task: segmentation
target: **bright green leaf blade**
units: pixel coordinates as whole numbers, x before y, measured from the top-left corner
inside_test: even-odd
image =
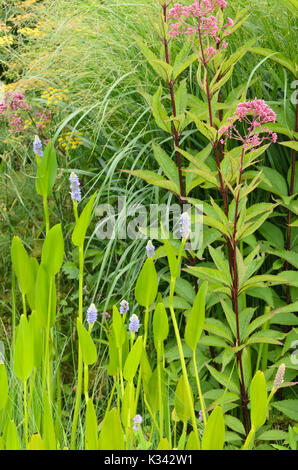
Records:
[[[205,309],[206,297],[208,290],[208,284],[205,280],[200,287],[197,294],[189,317],[188,318],[185,330],[185,341],[188,346],[194,351],[195,351],[203,329],[205,318]]]
[[[77,317],[77,328],[79,340],[82,352],[83,360],[87,365],[91,365],[96,361],[97,357],[97,351],[94,343],[90,334],[85,328],[82,324],[81,320]]]
[[[205,428],[203,433],[202,444],[202,450],[223,450],[224,443],[225,439],[225,427],[223,414],[221,406],[216,406],[209,417]]]
[[[64,243],[62,231],[61,224],[57,224],[49,230],[46,236],[45,240],[43,244],[42,251],[41,263],[45,268],[50,276],[54,276],[59,272],[61,268],[63,263],[64,251]]]
[[[83,210],[76,224],[72,234],[72,241],[75,246],[83,246],[87,230],[90,222],[91,214],[93,209],[94,201],[96,196],[96,192],[95,192],[86,205]]]
[[[136,283],[135,293],[135,297],[138,303],[142,306],[148,308],[154,301],[156,297],[158,289],[158,280],[156,271],[153,260],[151,258],[147,258],[142,268]]]
[[[262,371],[257,371],[251,382],[250,389],[251,414],[251,422],[253,427],[256,428],[261,426],[265,423],[267,414],[267,391],[265,377]]]

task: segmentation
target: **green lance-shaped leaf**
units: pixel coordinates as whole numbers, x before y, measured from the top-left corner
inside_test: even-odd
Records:
[[[188,385],[185,380],[184,375],[181,375],[177,385],[175,393],[174,402],[176,414],[181,421],[186,422],[190,419],[192,415],[193,399],[193,395],[191,390],[191,395],[192,399],[190,404],[188,398],[188,393],[187,389]]]
[[[51,406],[49,397],[46,391],[44,391],[43,396],[43,438],[46,450],[56,450],[56,440],[55,431],[52,414]]]
[[[224,446],[225,436],[225,429],[224,418],[221,406],[216,406],[209,417],[208,421],[203,433],[202,444],[202,450],[222,450]]]
[[[164,150],[157,144],[153,142],[153,148],[154,156],[159,165],[166,177],[174,183],[179,187],[179,176],[177,167],[172,158],[170,158]]]
[[[37,312],[33,311],[29,319],[29,327],[31,331],[32,340],[33,344],[33,349],[34,367],[38,368],[39,366],[40,368],[42,360],[43,354],[43,339],[40,321],[39,321]]]
[[[64,243],[62,231],[61,224],[57,224],[49,230],[47,235],[43,244],[42,250],[41,263],[46,269],[50,277],[57,274],[60,270],[62,266],[63,262],[64,252]]]
[[[29,444],[28,442],[27,450],[35,450],[39,451],[46,450],[45,445],[40,435],[38,433],[32,435]]]
[[[155,186],[161,187],[170,191],[174,193],[175,194],[179,194],[179,186],[175,183],[152,171],[146,170],[137,170],[133,171],[129,170],[122,170],[122,172],[124,172],[145,180],[148,184],[151,184]]]
[[[16,426],[13,420],[10,420],[10,421],[7,428],[6,439],[6,450],[21,450],[21,446]]]
[[[205,318],[205,309],[206,297],[208,290],[208,284],[205,280],[200,287],[197,294],[190,314],[188,318],[185,330],[185,341],[188,346],[194,351],[195,351],[203,329]]]
[[[280,142],[280,145],[282,145],[290,148],[296,151],[298,151],[298,141],[288,141],[284,142]]]
[[[148,382],[146,386],[144,386],[145,393],[151,410],[154,416],[156,414],[159,406],[157,389],[158,391],[158,369],[156,368],[152,373]],[[164,389],[163,387],[162,391],[162,393]]]
[[[266,382],[265,377],[263,372],[257,371],[252,380],[250,387],[251,416],[251,421],[252,427],[256,428],[261,426],[265,423],[267,414],[267,393]]]
[[[119,312],[118,308],[115,306],[113,306],[113,321],[112,326],[114,333],[116,346],[119,350],[125,342],[126,337],[126,333],[125,328],[123,323],[123,319]]]
[[[157,449],[158,450],[170,450],[170,448],[169,443],[167,438],[162,438],[159,443]]]
[[[82,352],[83,360],[87,365],[91,365],[96,361],[97,357],[97,353],[95,345],[90,334],[85,328],[79,318],[77,318],[77,328],[79,340]]]
[[[55,148],[52,142],[49,142],[44,151],[44,154],[40,161],[40,164],[37,171],[36,190],[39,195],[43,197],[47,197],[51,194],[56,179],[57,173],[57,164],[56,153]]]
[[[297,73],[295,69],[295,64],[289,59],[281,53],[270,49],[258,47],[249,47],[248,50],[249,51],[255,54],[259,54],[275,62],[276,62],[286,68],[292,73],[295,78],[297,74]],[[292,1],[294,0],[289,0]]]
[[[152,107],[153,115],[157,125],[166,132],[171,133],[171,125],[168,114],[167,113],[165,108],[161,102],[161,97],[162,89],[161,84],[158,89],[154,95],[152,101]]]
[[[135,343],[132,348],[127,357],[124,365],[123,374],[124,378],[128,381],[132,381],[136,373],[138,367],[140,363],[141,357],[143,350],[143,342],[142,344],[143,339],[141,335]]]
[[[0,363],[0,410],[2,410],[5,406],[7,402],[8,396],[8,382],[6,370],[5,365],[4,363]]]
[[[47,324],[49,304],[50,280],[49,276],[44,266],[40,264],[38,271],[36,279],[35,296],[35,306],[38,317],[40,324],[43,328],[47,328]],[[56,289],[54,279],[51,279],[52,285],[51,307],[50,316],[51,314],[50,326],[53,326],[55,322],[56,308]]]
[[[171,75],[171,66],[165,62],[159,60],[157,56],[139,39],[138,38],[135,40],[141,51],[151,66],[160,77],[165,81],[169,80],[169,76]]]
[[[77,222],[73,231],[72,237],[72,241],[75,246],[77,246],[82,247],[84,243],[85,238],[88,226],[89,226],[90,220],[96,194],[96,192],[95,192],[86,205],[83,210]]]
[[[153,260],[151,258],[147,258],[142,268],[137,280],[135,291],[135,297],[138,303],[142,306],[148,308],[154,301],[156,297],[158,289],[158,280],[156,271]]]
[[[27,298],[31,311],[35,310],[35,290],[37,273],[39,268],[39,264],[36,258],[32,257],[29,258],[33,278],[33,282],[30,289],[27,294]]]
[[[29,327],[28,321],[25,315],[21,315],[20,322],[17,328],[14,359],[14,368],[15,374],[18,378],[24,382],[28,379],[31,373],[34,366],[34,360],[33,343],[31,330]]]
[[[93,403],[91,399],[89,398],[87,403],[86,412],[85,438],[85,450],[97,450],[98,446],[97,419]]]
[[[126,385],[122,400],[121,413],[121,419],[125,430],[128,428],[131,423],[135,406],[134,402],[135,398],[135,392],[134,385],[132,381],[128,381]]]
[[[194,430],[193,432],[192,430],[188,437],[186,445],[185,450],[199,450],[198,443]]]
[[[195,53],[191,53],[192,51],[192,46],[191,41],[187,41],[189,42],[185,42],[184,46],[180,49],[179,53],[176,55],[173,68],[173,79],[176,80],[179,75],[188,67],[195,61],[197,60],[197,54]]]
[[[98,449],[101,450],[124,450],[124,436],[118,411],[115,407],[107,413],[102,424],[101,433],[100,433]]]
[[[167,338],[169,331],[169,326],[167,313],[163,303],[158,303],[155,309],[153,317],[153,328],[154,340],[155,348],[158,349],[160,343],[161,344]]]
[[[118,349],[116,345],[115,334],[114,330],[112,329],[111,333],[109,336],[109,362],[107,367],[107,371],[108,375],[112,376],[116,376],[117,372],[119,368],[119,356]]]
[[[31,291],[34,287],[34,276],[33,269],[31,264],[30,259],[19,237],[15,236],[13,239],[11,247],[11,257],[14,270],[19,283],[20,291],[21,289],[22,294],[26,294]]]
[[[171,278],[175,278],[179,277],[180,273],[180,270],[178,261],[174,252],[174,250],[168,239],[166,237],[163,226],[161,224],[161,228],[163,237],[163,241],[165,248],[168,260],[170,270]]]

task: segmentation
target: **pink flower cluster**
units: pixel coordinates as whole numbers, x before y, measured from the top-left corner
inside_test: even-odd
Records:
[[[227,5],[226,0],[196,0],[191,6],[184,6],[178,3],[175,4],[173,8],[169,10],[168,20],[176,20],[176,22],[171,24],[169,32],[169,35],[173,38],[182,34],[187,35],[192,38],[197,34],[202,38],[204,37],[208,39],[208,46],[200,58],[204,62],[209,62],[219,51],[228,47],[228,43],[223,39],[230,34],[230,30],[234,23],[232,19],[228,18],[225,24],[220,22],[213,14],[218,8],[224,9]],[[195,19],[196,26],[193,25],[194,21],[189,22],[189,19]],[[214,47],[210,45],[210,41],[213,41]]]
[[[50,113],[40,108],[35,113],[31,106],[27,103],[23,94],[19,92],[14,93],[9,91],[4,97],[3,101],[0,104],[0,117],[2,120],[6,120],[10,128],[9,133],[17,133],[25,130],[30,131],[34,131],[45,128],[49,122],[51,117]]]
[[[228,118],[228,125],[221,127],[218,132],[220,135],[225,136],[229,139],[240,140],[243,144],[245,149],[249,148],[256,153],[256,147],[260,146],[264,140],[268,140],[274,143],[277,141],[277,134],[265,127],[258,132],[257,133],[256,129],[267,123],[274,122],[276,121],[276,115],[272,109],[266,104],[264,100],[259,100],[255,98],[255,100],[239,103],[233,117]],[[247,129],[246,134],[243,138],[237,129],[236,124],[238,122],[243,122],[247,124]],[[223,138],[219,141],[223,144],[226,142]],[[261,137],[260,136],[260,132],[267,134]]]

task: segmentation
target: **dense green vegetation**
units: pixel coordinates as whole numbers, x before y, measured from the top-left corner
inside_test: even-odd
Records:
[[[205,59],[216,37],[211,34],[190,41],[184,34],[171,36],[171,26],[176,20],[168,16],[174,2],[150,1],[47,0],[3,1],[0,16],[0,69],[2,84],[0,103],[0,262],[0,449],[34,448],[165,449],[296,449],[297,433],[297,354],[298,230],[297,129],[297,1],[231,0],[221,12],[218,0],[210,3],[217,8],[207,13],[232,30]],[[204,211],[203,245],[189,249],[187,229],[182,241],[173,237],[173,224],[151,237],[156,252],[151,252],[147,237],[98,237],[102,203],[112,205],[118,230],[133,220],[140,205],[149,211],[150,205],[185,204]],[[261,106],[271,118],[260,122],[262,131],[252,145],[249,120],[256,109],[245,113],[244,124],[236,112],[241,102]],[[233,122],[234,131],[247,136],[239,142],[224,128]],[[78,175],[82,197],[74,198]],[[130,214],[118,204],[125,198]],[[97,322],[89,321],[92,310],[97,312]],[[229,44],[219,51],[225,38]],[[128,327],[139,324],[134,333]]]

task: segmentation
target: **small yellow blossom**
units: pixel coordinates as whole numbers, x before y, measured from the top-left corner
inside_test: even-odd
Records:
[[[37,28],[33,28],[23,27],[25,28],[20,28],[18,29],[18,33],[23,35],[25,36],[36,37],[34,38],[42,36],[44,33]]]
[[[65,149],[69,147],[72,149],[76,149],[78,146],[82,145],[82,141],[80,137],[82,134],[78,132],[67,131],[63,136],[64,137],[59,137],[58,140],[60,146]]]
[[[12,35],[9,35],[5,36],[1,36],[0,39],[0,47],[3,47],[13,44],[14,39]]]
[[[41,98],[46,100],[47,104],[47,106],[56,105],[60,102],[68,101],[67,90],[58,89],[58,88],[49,87],[48,89],[44,91],[41,95]]]

